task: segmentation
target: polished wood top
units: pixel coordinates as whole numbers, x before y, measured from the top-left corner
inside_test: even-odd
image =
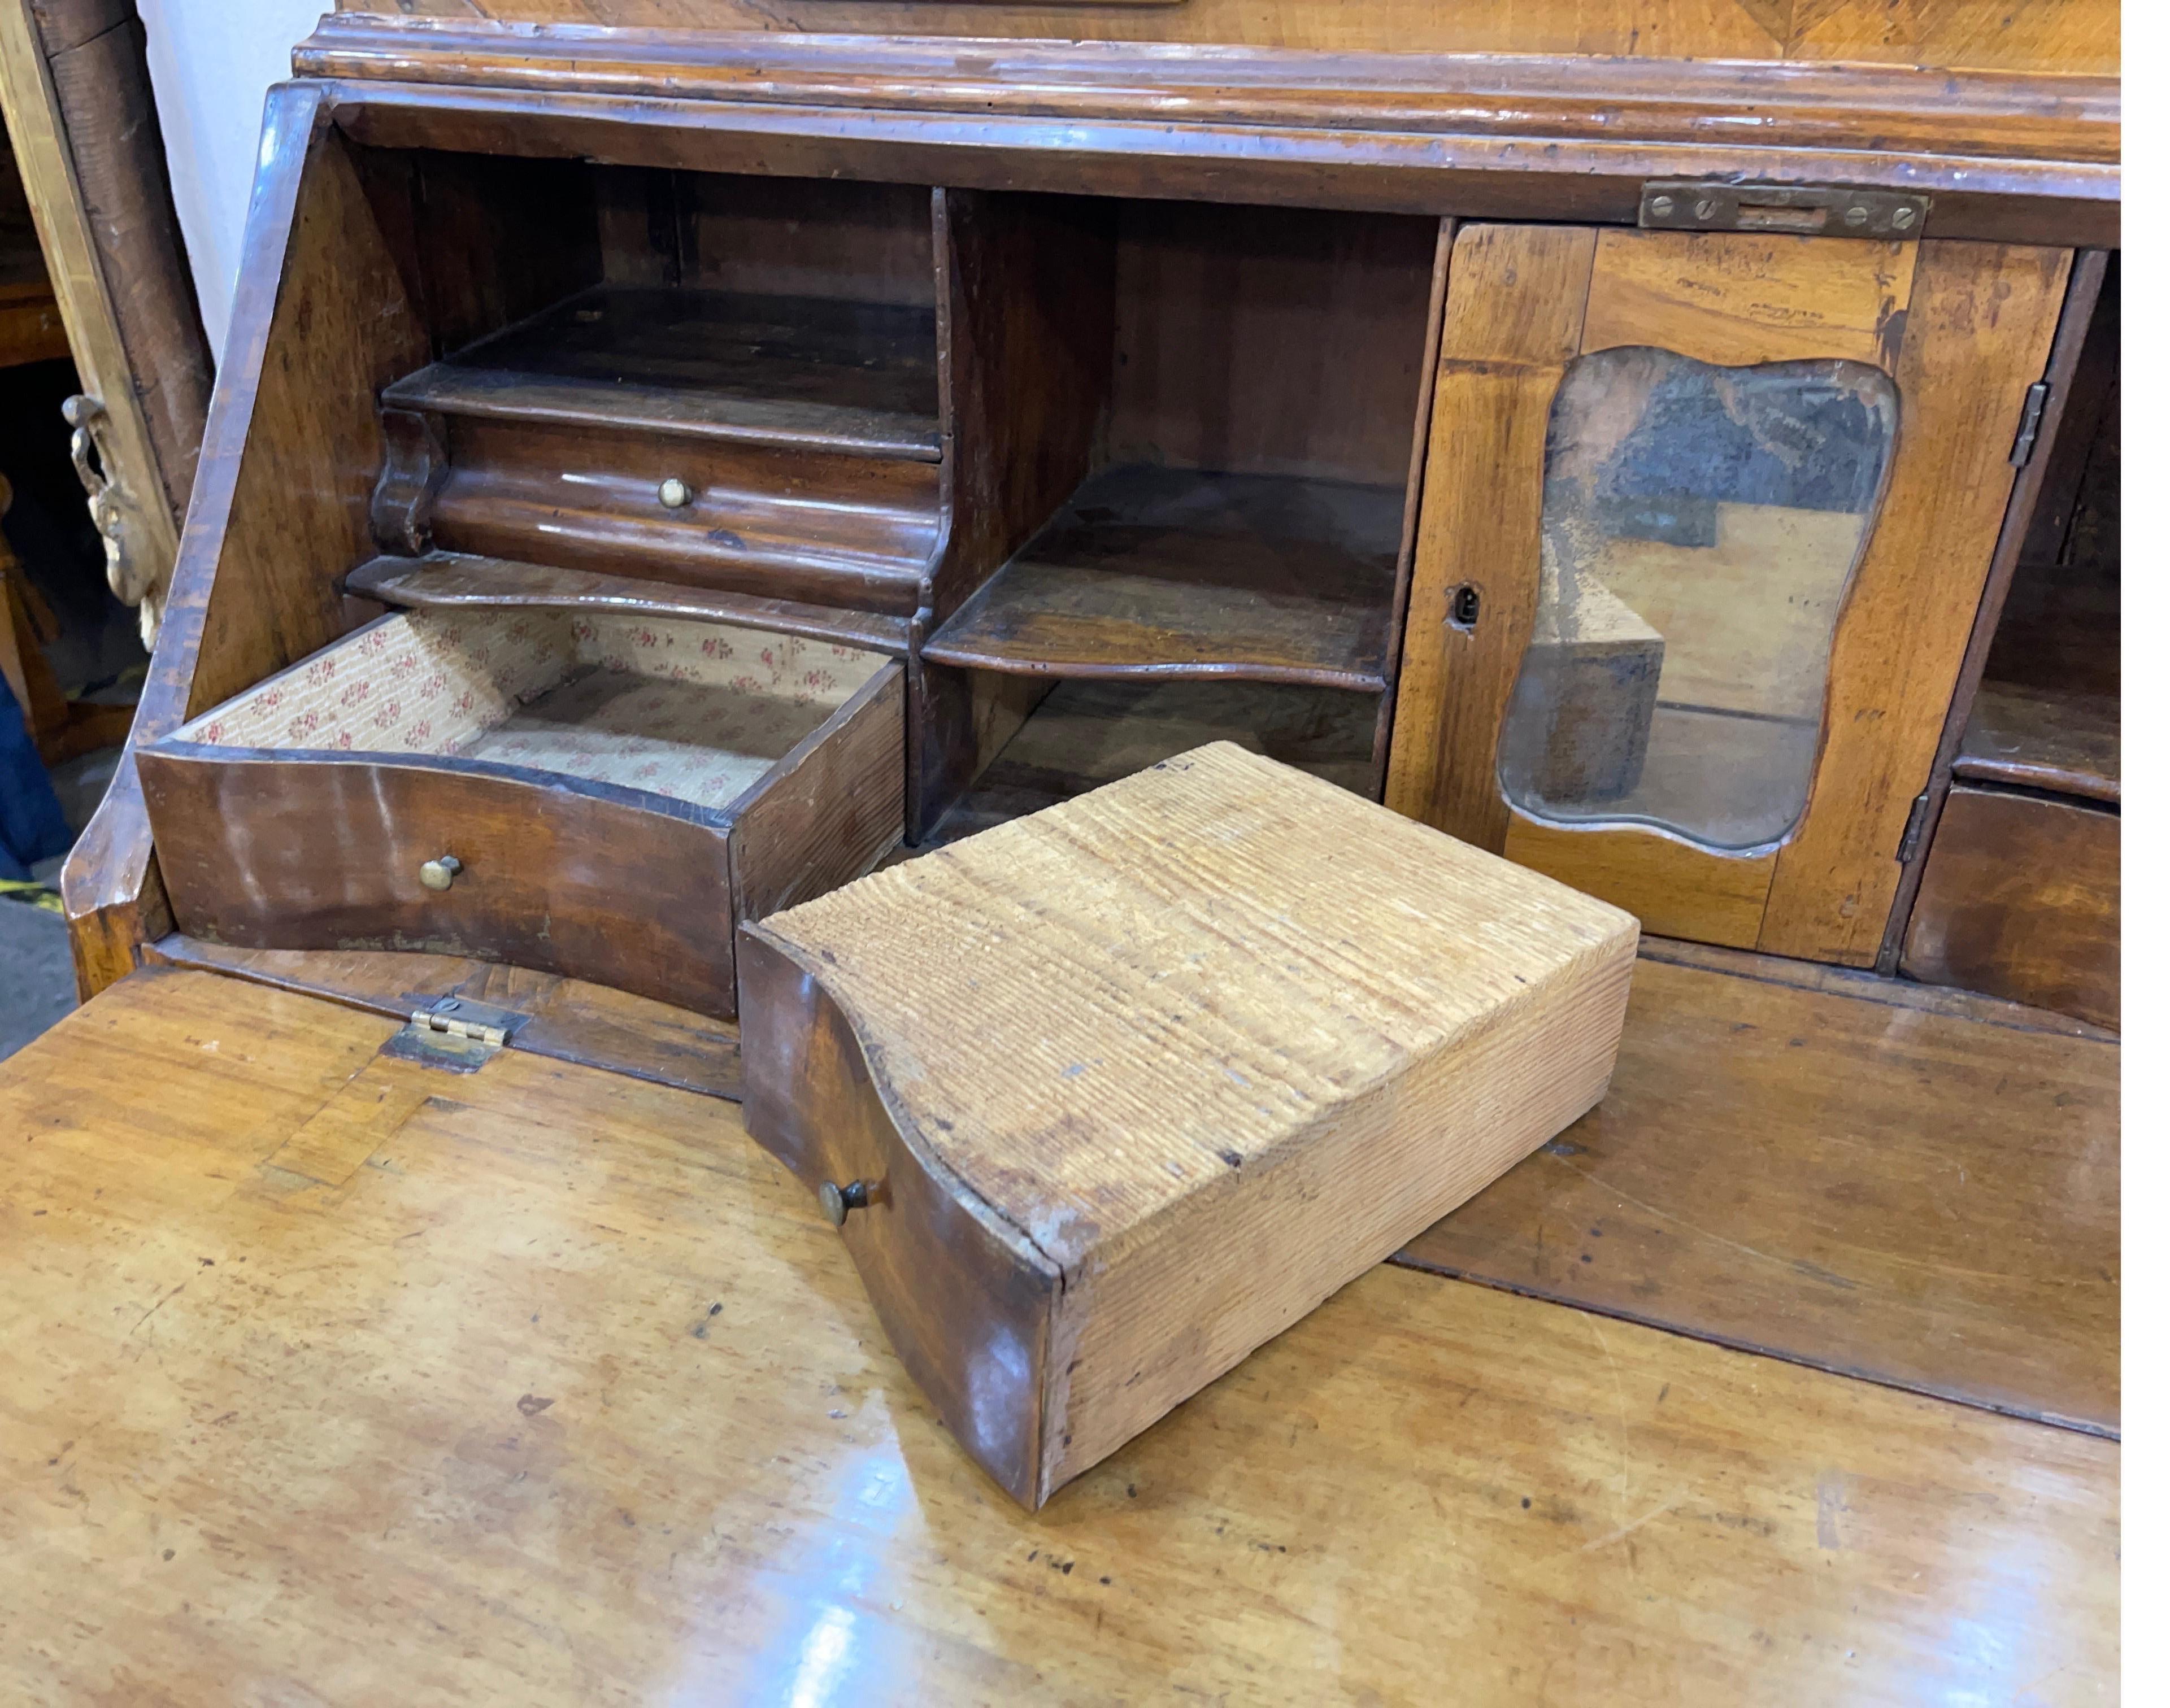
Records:
[[[1602,1105],[1411,1245],[1403,1261],[1868,1379],[2114,1435],[2119,1426],[2119,1046],[2093,1029],[2038,1010],[1798,963],[1663,942],[1644,944],[1619,1061]]]
[[[2106,1701],[2117,1689],[2118,1449],[2112,1444],[1404,1269],[1375,1270],[1030,1516],[1014,1508],[941,1432],[892,1359],[851,1268],[802,1190],[744,1137],[730,1104],[513,1051],[466,1077],[377,1056],[388,1020],[205,973],[154,970],[126,979],[0,1068],[0,1698],[13,1700],[1116,1701],[1191,1694],[1248,1702],[1435,1700],[1447,1668],[1463,1700],[1917,1702],[1932,1696]]]

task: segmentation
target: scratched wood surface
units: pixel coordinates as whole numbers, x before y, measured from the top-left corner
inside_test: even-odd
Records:
[[[2031,1009],[1975,998],[1969,1015],[1891,1006],[1905,988],[1863,979],[1857,990],[1801,989],[1704,966],[1667,964],[1658,943],[1638,963],[1622,1052],[1606,1102],[1560,1137],[1411,1243],[1400,1261],[1969,1403],[2115,1434],[2119,1429],[2119,1047]]]
[[[1189,0],[1189,3],[1090,7],[990,3],[868,3],[863,0],[339,0],[339,9],[462,20],[481,15],[505,19],[658,27],[707,27],[1258,43],[1316,48],[1385,47],[1404,51],[1544,52],[1871,61],[2115,72],[2119,67],[2119,13],[2114,0],[2058,0],[2058,3],[2013,6],[2007,0],[1540,0],[1509,6],[1446,7],[1420,0]]]
[[[1917,1702],[1930,1695],[2091,1703],[2117,1690],[2117,1449],[2110,1443],[1805,1370],[1547,1304],[1388,1268],[1372,1272],[1033,1515],[1017,1510],[954,1449],[890,1356],[849,1264],[803,1193],[714,1101],[511,1052],[465,1077],[377,1057],[390,1022],[318,1001],[200,974],[150,970],[123,982],[0,1067],[0,1698],[15,1701],[1121,1701],[1184,1692],[1254,1702],[1433,1700],[1445,1654],[1467,1700]]]

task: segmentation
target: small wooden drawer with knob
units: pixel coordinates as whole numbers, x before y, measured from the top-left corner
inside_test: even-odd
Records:
[[[736,1014],[734,926],[846,882],[872,867],[899,839],[903,824],[903,670],[880,653],[729,625],[550,611],[474,610],[395,614],[370,625],[142,750],[137,761],[177,925],[192,937],[248,948],[419,950],[476,957],[591,980],[726,1018]]]

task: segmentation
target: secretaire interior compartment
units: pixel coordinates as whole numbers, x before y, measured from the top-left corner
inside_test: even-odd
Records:
[[[1074,398],[1073,408],[1101,410],[1089,462],[1059,508],[927,647],[930,660],[1002,671],[1071,676],[1218,675],[1382,691],[1388,676],[1390,632],[1438,245],[1437,222],[1401,216],[1124,200],[1097,205],[1113,232],[1092,313],[1078,319],[1113,338],[1106,398]]]
[[[1900,969],[1911,977],[1994,994],[2116,1028],[2120,1017],[2121,669],[2119,269],[2114,257],[2079,356],[2029,526],[1975,689],[1905,932]]]
[[[362,151],[373,203],[404,256],[435,360],[384,387],[380,399],[386,455],[371,521],[382,547],[413,558],[435,551],[532,565],[909,615],[917,610],[940,532],[943,427],[936,334],[935,192],[926,186],[783,179],[425,152]]]
[[[138,755],[163,871],[179,928],[194,937],[249,948],[419,950],[477,957],[591,980],[728,1018],[735,1013],[734,926],[850,880],[879,860],[902,830],[903,670],[876,651],[724,625],[552,610],[407,612],[380,620],[183,727]]]
[[[1074,681],[1039,686],[1030,712],[970,788],[948,810],[921,848],[937,846],[1048,808],[1210,743],[1226,740],[1367,797],[1376,793],[1376,697],[1298,684],[1209,678]]]
[[[1371,794],[1380,698],[1392,683],[1411,529],[1410,472],[1425,426],[1426,364],[1438,309],[1440,222],[1408,216],[1137,200],[1088,201],[1109,235],[1096,271],[1063,280],[1077,339],[1108,339],[1102,392],[1077,382],[1050,401],[1097,417],[1074,474],[1012,553],[925,644],[927,726],[921,745],[922,830],[965,791],[973,764],[993,758],[987,708],[1010,702],[992,728],[1015,729],[1024,691],[989,687],[987,675],[1054,682],[1230,684],[1205,721],[1256,746],[1283,720],[1237,689],[1269,685],[1356,697],[1325,720],[1338,729],[1363,726],[1362,765],[1348,780]],[[957,712],[942,725],[944,692]],[[1062,689],[1059,703],[1089,697]],[[1080,775],[1098,763],[1081,752]]]

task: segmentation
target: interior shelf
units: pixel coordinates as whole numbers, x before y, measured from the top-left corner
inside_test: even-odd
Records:
[[[1388,632],[1403,524],[1402,488],[1339,480],[1211,472],[1130,462],[1105,469],[1083,482],[1066,507],[927,643],[924,656],[939,664],[1074,679],[1214,677],[1382,692],[1385,687]]]
[[[747,294],[708,288],[602,286],[580,291],[537,315],[393,383],[382,395],[386,408],[478,419],[576,424],[928,462],[941,454],[934,316],[932,307]]]
[[[2117,805],[2120,799],[2119,702],[2113,696],[1985,681],[1978,691],[1952,772],[1959,779],[2031,787]]]
[[[863,648],[900,657],[908,650],[909,618],[505,560],[478,555],[439,552],[418,558],[379,557],[349,573],[347,592],[403,608],[534,608],[613,611],[659,618],[708,620]]]
[[[891,856],[892,862],[1056,803],[1212,741],[1229,740],[1370,798],[1377,793],[1374,749],[1380,703],[1371,697],[1307,686],[1210,679],[1186,681],[1072,681],[1057,684],[974,787],[956,803],[921,847]]]

